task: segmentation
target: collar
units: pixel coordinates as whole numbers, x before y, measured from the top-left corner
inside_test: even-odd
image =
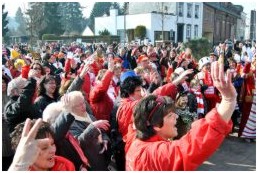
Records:
[[[86,112],[85,115],[87,115],[83,117],[73,114],[75,113],[70,113],[74,116],[75,120],[84,122],[88,122],[90,119],[88,114]]]
[[[150,138],[144,141],[149,142],[162,141],[171,141],[169,139],[165,139],[160,136],[156,134],[157,135],[155,135]]]

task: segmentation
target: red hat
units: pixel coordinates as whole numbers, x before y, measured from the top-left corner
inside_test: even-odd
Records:
[[[137,63],[140,63],[145,60],[149,60],[149,58],[145,55],[140,55],[137,60]]]

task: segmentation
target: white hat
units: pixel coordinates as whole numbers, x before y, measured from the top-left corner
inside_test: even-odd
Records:
[[[198,63],[199,67],[199,70],[201,70],[203,66],[209,63],[211,63],[210,58],[211,57],[204,57],[200,59]]]

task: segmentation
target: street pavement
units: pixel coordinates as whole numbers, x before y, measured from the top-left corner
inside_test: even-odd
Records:
[[[202,165],[196,170],[199,171],[256,171],[256,142],[253,142],[249,143],[243,140],[244,139],[237,138],[237,133],[232,133],[226,138],[218,150]]]

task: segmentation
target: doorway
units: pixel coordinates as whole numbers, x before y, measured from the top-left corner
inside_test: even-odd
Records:
[[[183,37],[184,39],[183,35],[184,37],[184,24],[177,24],[177,42],[183,42]]]

